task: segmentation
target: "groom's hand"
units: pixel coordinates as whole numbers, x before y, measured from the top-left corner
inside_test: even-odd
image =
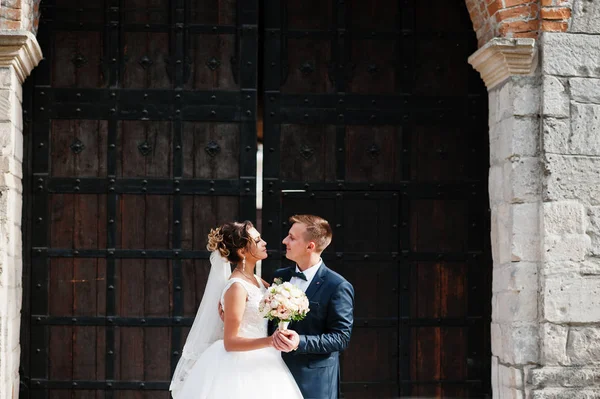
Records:
[[[297,332],[293,330],[278,330],[274,333],[273,337],[275,348],[281,351],[285,352],[289,352],[294,350],[298,348],[299,342],[299,336]]]

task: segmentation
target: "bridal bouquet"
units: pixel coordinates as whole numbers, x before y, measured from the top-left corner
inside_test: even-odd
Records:
[[[309,304],[308,299],[303,291],[288,282],[282,283],[280,279],[275,279],[274,283],[267,291],[259,304],[259,311],[262,317],[277,321],[279,330],[285,330],[291,321],[298,321],[304,319],[309,310]]]

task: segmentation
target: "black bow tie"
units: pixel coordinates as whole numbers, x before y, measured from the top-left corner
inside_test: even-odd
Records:
[[[296,277],[305,281],[307,281],[307,279],[304,273],[302,272],[293,271],[291,275],[291,277]]]

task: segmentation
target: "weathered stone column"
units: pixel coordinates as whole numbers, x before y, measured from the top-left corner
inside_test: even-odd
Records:
[[[542,128],[543,132],[542,145],[544,167],[542,224],[544,232],[541,275],[540,330],[540,367],[532,371],[529,381],[534,387],[532,398],[600,398],[600,40],[598,18],[600,7],[586,9],[588,2],[575,2],[574,17],[569,33],[542,33]]]
[[[542,177],[539,142],[540,132],[539,116],[540,112],[540,78],[536,72],[537,52],[535,39],[508,39],[496,38],[487,43],[469,58],[469,62],[480,72],[489,92],[490,161],[489,190],[491,213],[491,237],[493,261],[493,285],[491,334],[492,346],[492,386],[494,398],[526,398],[525,376],[528,370],[539,362],[538,272],[542,258],[541,251],[541,224],[540,220]]]
[[[534,74],[535,53],[523,39],[493,39],[470,57],[470,61],[481,74],[489,89],[490,123],[490,199],[492,211],[492,241],[494,262],[492,332],[493,393],[495,398],[531,398],[535,399],[600,398],[600,58],[600,25],[596,24],[600,9],[582,1],[575,1],[572,24],[567,32],[542,32],[539,43],[542,63]]]
[[[23,140],[22,129],[22,84],[25,79],[42,58],[42,53],[34,35],[28,31],[0,31],[0,399],[13,399],[18,398],[20,350],[19,338],[22,289],[22,236],[21,232]]]

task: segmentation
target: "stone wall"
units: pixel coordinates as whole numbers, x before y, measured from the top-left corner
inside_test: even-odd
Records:
[[[541,0],[540,9],[536,45],[541,61],[538,66],[521,32],[513,31],[512,40],[495,38],[486,42],[470,59],[488,86],[490,113],[490,204],[492,211],[492,244],[494,260],[492,318],[492,372],[494,398],[600,398],[600,23],[600,4],[587,0]],[[487,19],[501,12],[496,5],[485,9]],[[513,1],[501,0],[502,7],[518,7]],[[505,22],[493,18],[494,29]],[[503,35],[493,31],[491,35]]]
[[[0,67],[0,256],[0,329],[2,333],[0,340],[0,398],[9,398],[14,394],[19,381],[17,372],[20,359],[19,332],[22,291],[21,286],[21,263],[22,254],[20,225],[21,227],[22,191],[21,185],[22,139],[22,129],[20,112],[21,96],[21,85],[11,67]]]
[[[540,315],[540,367],[533,369],[528,379],[533,389],[533,398],[600,398],[600,118],[600,6],[586,0],[575,0],[573,4],[573,18],[568,33],[543,33],[542,38],[542,142],[544,168],[542,225],[544,230],[543,251],[544,257],[541,270]]]
[[[491,329],[492,351],[492,379],[494,398],[525,398],[525,376],[531,367],[539,363],[539,271],[542,258],[541,239],[543,234],[540,213],[542,205],[541,178],[543,174],[539,139],[540,125],[540,77],[534,76],[512,77],[489,92],[490,156],[489,190],[492,215],[491,232],[493,263],[492,325]]]

